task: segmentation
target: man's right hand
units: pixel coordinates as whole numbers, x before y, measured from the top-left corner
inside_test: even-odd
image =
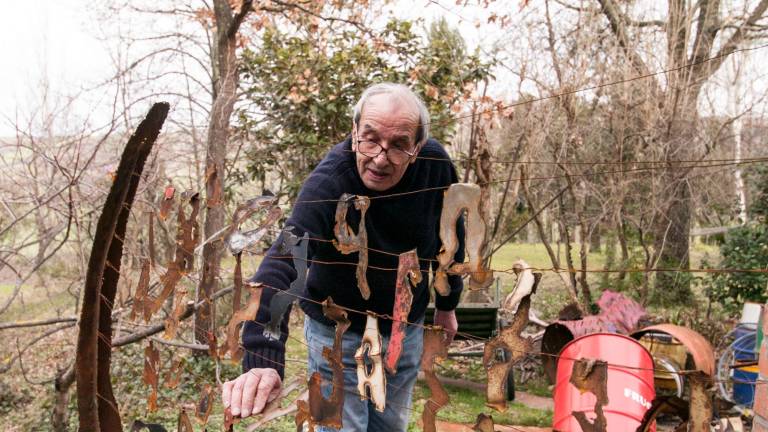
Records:
[[[276,370],[271,368],[254,368],[244,373],[235,379],[224,383],[222,391],[222,401],[225,409],[229,408],[232,415],[244,418],[261,412],[267,403],[272,401],[280,395],[282,382]]]

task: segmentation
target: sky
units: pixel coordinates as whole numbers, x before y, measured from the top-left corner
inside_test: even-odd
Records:
[[[0,137],[13,135],[14,131],[12,125],[17,118],[23,122],[34,110],[39,108],[45,82],[49,87],[49,105],[62,105],[64,96],[75,94],[111,76],[114,69],[107,44],[96,36],[103,32],[91,11],[94,2],[83,0],[27,0],[23,1],[6,1],[0,19],[0,40],[5,60],[0,68]],[[404,18],[424,17],[427,22],[442,16],[459,29],[470,47],[502,37],[500,33],[490,34],[475,27],[475,21],[485,19],[487,12],[478,7],[457,7],[454,1],[446,0],[439,2],[424,0],[424,7],[416,8],[408,0],[409,8],[397,2],[391,6],[393,12]],[[88,117],[97,124],[101,113],[105,120],[112,105],[108,95],[103,93],[80,98],[70,111],[77,119]],[[745,93],[764,92],[768,85],[760,58],[768,58],[768,48],[754,53],[750,66],[752,75],[744,89]],[[501,2],[506,7],[512,6],[513,14],[519,6],[517,1]],[[531,0],[526,11],[535,10],[539,1]],[[716,103],[715,107],[725,107],[726,103]],[[503,76],[499,83],[509,82]],[[508,31],[514,31],[513,25]]]
[[[96,37],[86,9],[90,2],[79,0],[27,0],[23,1],[5,1],[0,19],[0,44],[3,48],[3,64],[0,68],[0,137],[14,133],[7,119],[22,118],[38,106],[44,84],[48,82],[54,98],[58,95],[72,94],[97,82],[109,74],[111,61],[106,47]]]

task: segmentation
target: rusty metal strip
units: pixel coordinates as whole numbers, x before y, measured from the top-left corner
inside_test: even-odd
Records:
[[[481,200],[481,189],[477,184],[461,183],[455,183],[450,186],[444,196],[440,224],[440,237],[442,244],[442,249],[438,255],[439,266],[435,273],[433,284],[436,291],[441,295],[446,296],[450,291],[447,278],[449,274],[463,275],[470,274],[470,289],[483,289],[489,287],[493,280],[492,271],[485,266],[483,254],[487,242],[486,233],[486,224],[480,212]],[[453,258],[460,245],[456,231],[456,222],[465,209],[467,213],[465,243],[465,248],[468,260],[464,263],[455,263]]]
[[[382,339],[379,331],[378,320],[375,315],[369,313],[367,316],[366,326],[361,341],[361,346],[356,350],[355,357],[357,365],[357,383],[358,392],[362,400],[369,399],[373,402],[377,411],[383,412],[386,405],[386,378],[383,367],[382,360]]]
[[[236,313],[239,309],[240,311],[243,284],[242,267],[242,253],[238,253],[234,256],[236,261],[235,265],[233,281],[233,286],[232,313]]]
[[[336,322],[336,326],[333,347],[323,347],[322,355],[327,360],[332,371],[332,389],[329,399],[323,398],[322,389],[323,378],[319,372],[314,372],[310,377],[308,384],[308,406],[306,411],[300,406],[297,415],[297,421],[308,413],[308,419],[311,431],[317,425],[340,429],[342,428],[342,419],[344,396],[344,375],[342,359],[342,343],[343,335],[350,325],[346,311],[335,304],[330,297],[323,303],[323,312],[326,317]]]
[[[213,387],[209,384],[205,384],[202,389],[198,400],[195,406],[195,415],[197,422],[203,425],[207,424],[208,418],[212,410],[216,395]]]
[[[159,206],[159,212],[158,217],[162,220],[166,220],[170,213],[171,209],[173,205],[175,193],[175,189],[171,184],[165,187],[164,193]]]
[[[473,431],[478,432],[495,432],[495,425],[492,416],[487,415],[483,413],[479,413],[477,417],[476,421],[473,427]]]
[[[185,199],[180,203],[177,218],[178,225],[177,229],[175,259],[170,263],[166,272],[161,278],[162,289],[160,294],[153,301],[150,308],[150,316],[157,312],[162,306],[165,301],[174,291],[181,278],[193,270],[194,264],[194,251],[200,239],[200,233],[199,224],[197,220],[200,206],[199,197],[197,193],[186,192],[182,194]],[[184,213],[184,202],[187,198],[192,209],[188,219]],[[174,314],[172,319],[178,320],[178,316]]]
[[[151,387],[151,391],[148,397],[148,411],[153,412],[157,410],[157,396],[158,386],[159,364],[159,352],[153,345],[152,341],[149,341],[147,346],[144,351],[144,367],[142,376],[143,382]]]
[[[434,371],[434,362],[447,358],[448,350],[445,332],[439,328],[428,328],[424,330],[423,351],[421,361],[421,368],[431,394],[425,403],[422,415],[423,432],[436,432],[436,418],[438,410],[449,403],[450,397],[443,387]]]
[[[285,253],[290,252],[293,258],[293,263],[297,274],[296,278],[291,284],[287,292],[282,291],[278,292],[272,297],[269,305],[270,317],[270,321],[263,330],[263,334],[270,339],[279,340],[281,335],[281,324],[284,316],[288,308],[303,292],[306,284],[308,247],[309,240],[307,232],[300,239],[289,231],[293,228],[287,227],[281,235],[281,250]]]
[[[604,408],[608,403],[607,376],[607,364],[605,361],[592,359],[579,359],[574,361],[570,381],[581,393],[592,392],[596,398],[594,409],[595,417],[593,421],[588,420],[585,412],[579,411],[572,411],[573,416],[579,424],[583,432],[607,432],[607,420],[605,415]]]
[[[152,269],[156,267],[156,253],[155,242],[154,227],[155,215],[153,211],[149,211],[148,214],[148,244],[149,258]]]
[[[110,375],[112,348],[112,314],[120,273],[120,266],[123,253],[123,242],[131,209],[146,160],[158,136],[169,111],[169,103],[155,103],[126,144],[121,156],[116,175],[105,200],[95,231],[83,288],[75,364],[79,429],[84,432],[97,431],[103,428],[118,431],[122,429],[118,405],[113,393]]]
[[[150,261],[145,258],[141,258],[141,270],[135,293],[133,297],[133,302],[130,317],[132,321],[136,319],[137,315],[141,314],[144,318],[145,322],[148,322],[150,318],[149,314],[151,309],[147,307],[150,276]]]
[[[416,286],[422,279],[418,256],[415,249],[399,255],[399,259],[396,283],[395,302],[393,312],[393,319],[389,345],[387,349],[384,366],[388,373],[394,375],[397,370],[397,364],[402,352],[402,346],[406,331],[408,318],[411,308],[413,296],[412,291],[412,286]]]
[[[183,371],[183,367],[185,363],[185,359],[183,357],[179,357],[179,358],[172,362],[170,368],[165,371],[164,376],[164,387],[171,389],[175,389],[178,385],[181,379]]]
[[[186,412],[183,408],[179,413],[177,424],[177,432],[194,432],[193,426]]]
[[[519,286],[515,289],[521,289],[528,292],[520,301],[512,323],[501,330],[499,334],[485,345],[483,356],[483,364],[487,371],[486,405],[499,411],[503,411],[506,407],[506,393],[507,377],[515,363],[521,360],[533,351],[533,340],[529,337],[523,337],[522,333],[528,323],[531,301],[531,297],[535,292],[541,277],[541,273],[531,273],[531,269],[524,269],[518,276],[518,285],[522,283],[530,284],[530,287],[523,287]],[[497,352],[499,348],[507,350],[510,355],[506,362],[499,362],[497,358]]]
[[[334,246],[343,254],[349,254],[355,252],[359,253],[356,275],[359,289],[363,298],[367,300],[370,296],[370,288],[367,281],[368,251],[368,246],[367,233],[365,223],[366,212],[370,206],[370,199],[365,196],[357,196],[346,193],[344,193],[338,201],[335,216],[335,224],[334,229],[335,239],[333,242]],[[360,213],[360,220],[358,226],[358,231],[355,235],[347,222],[346,218],[350,201],[354,201],[354,206]]]
[[[248,287],[250,292],[250,296],[245,308],[237,311],[232,316],[227,326],[226,335],[226,340],[219,354],[224,355],[228,352],[232,361],[237,362],[242,358],[243,352],[240,342],[240,335],[238,331],[239,325],[242,322],[255,319],[260,303],[261,296],[263,287],[259,284],[249,284]]]
[[[697,369],[710,376],[714,374],[715,365],[714,350],[711,344],[702,336],[693,330],[683,327],[671,324],[661,324],[647,327],[630,335],[636,339],[640,339],[645,333],[652,332],[659,332],[668,334],[672,336],[685,346],[687,350],[692,356]]]
[[[712,384],[712,380],[711,376],[701,371],[697,371],[688,375],[688,383],[690,390],[690,418],[688,428],[688,432],[709,432],[713,413],[712,394],[710,388]]]
[[[209,357],[215,360],[217,360],[221,357],[219,352],[217,335],[215,331],[208,330],[206,333],[206,341],[207,339]]]

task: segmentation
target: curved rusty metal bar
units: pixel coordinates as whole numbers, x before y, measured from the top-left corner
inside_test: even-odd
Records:
[[[123,151],[114,181],[107,196],[97,224],[83,290],[83,306],[80,317],[75,366],[79,420],[79,430],[86,432],[97,432],[103,428],[112,431],[122,431],[122,425],[110,381],[112,323],[111,314],[117,290],[125,233],[129,215],[145,162],[158,136],[169,111],[169,103],[155,103],[127,143]]]
[[[426,328],[424,332],[423,352],[421,360],[421,369],[431,393],[431,396],[426,400],[422,414],[423,432],[436,432],[436,417],[439,409],[448,404],[450,399],[448,394],[443,387],[434,371],[434,365],[436,361],[447,358],[448,350],[448,346],[445,333],[442,328]]]
[[[685,346],[688,351],[692,356],[697,369],[703,372],[709,376],[713,375],[715,368],[714,350],[711,344],[702,336],[698,333],[690,329],[672,324],[660,324],[644,328],[631,334],[632,338],[639,339],[647,333],[652,332],[666,333],[672,336]]]

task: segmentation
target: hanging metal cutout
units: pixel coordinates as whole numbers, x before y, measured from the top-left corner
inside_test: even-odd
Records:
[[[263,287],[259,284],[252,284],[248,286],[250,291],[250,296],[245,308],[237,311],[232,316],[227,326],[226,333],[226,340],[218,355],[224,355],[229,351],[232,362],[239,362],[243,355],[243,350],[240,343],[239,323],[246,321],[255,319],[260,303],[261,296]],[[215,337],[212,342],[215,344]]]
[[[393,319],[390,340],[387,350],[384,365],[388,373],[394,375],[397,370],[397,364],[402,353],[402,347],[407,327],[407,321],[411,308],[413,296],[412,291],[412,286],[416,286],[422,279],[421,271],[419,265],[419,260],[415,249],[399,255],[399,259],[396,284],[395,303],[393,313]]]
[[[531,295],[535,292],[541,277],[541,273],[532,273],[530,269],[523,269],[518,275],[518,281],[515,291],[529,292],[520,302],[512,323],[501,330],[500,334],[487,343],[484,348],[483,364],[487,372],[487,400],[486,405],[502,412],[506,407],[506,389],[507,377],[513,365],[533,351],[533,340],[529,337],[523,337],[522,333],[528,323],[531,300]],[[511,354],[506,362],[497,362],[497,351],[500,347],[506,350]],[[520,286],[524,284],[533,286]]]
[[[443,406],[447,405],[450,399],[448,394],[439,381],[434,371],[434,365],[436,361],[447,358],[448,350],[448,346],[444,330],[440,328],[429,328],[424,331],[423,353],[421,360],[421,368],[431,393],[425,404],[422,414],[422,422],[424,432],[436,432],[436,419],[437,413]]]
[[[484,266],[483,251],[486,244],[486,224],[481,215],[480,210],[482,193],[479,185],[466,183],[451,184],[444,196],[443,205],[440,222],[440,237],[442,244],[442,249],[438,255],[439,266],[435,273],[433,284],[436,291],[441,295],[446,296],[450,291],[447,278],[449,274],[456,275],[470,274],[470,289],[483,289],[489,287],[493,280],[492,271]],[[465,249],[468,261],[464,263],[454,263],[454,257],[459,245],[456,229],[456,222],[465,209],[467,213],[466,222]]]
[[[336,238],[333,242],[334,246],[343,254],[347,254],[355,252],[359,253],[356,275],[359,289],[361,294],[364,299],[368,300],[370,296],[370,288],[368,284],[366,274],[368,263],[367,233],[365,225],[365,216],[370,204],[370,199],[365,196],[357,196],[346,193],[344,193],[338,201],[336,210],[334,232]],[[357,234],[353,233],[346,220],[347,212],[351,201],[354,201],[354,208],[360,211],[360,220]]]
[[[297,273],[296,279],[290,285],[289,290],[277,292],[271,299],[269,307],[270,313],[270,321],[264,328],[263,334],[270,339],[279,340],[281,333],[281,323],[286,312],[289,306],[303,293],[306,282],[308,245],[309,241],[307,232],[300,239],[291,232],[292,227],[286,227],[281,236],[281,253],[292,253],[294,267]]]
[[[358,391],[362,400],[369,399],[373,402],[377,411],[384,412],[386,401],[386,379],[382,363],[382,339],[379,331],[378,322],[376,316],[372,314],[368,314],[364,334],[363,332],[361,345],[355,353],[355,358],[357,365]],[[370,364],[370,373],[366,364],[366,356]]]

